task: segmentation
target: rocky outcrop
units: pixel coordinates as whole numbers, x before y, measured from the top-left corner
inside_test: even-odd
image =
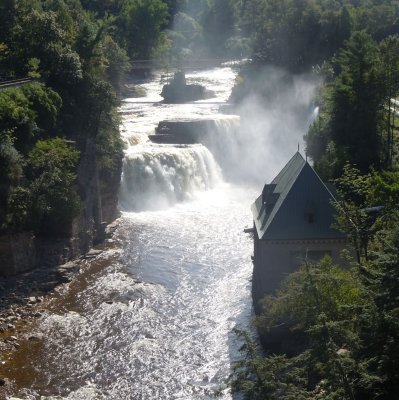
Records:
[[[162,90],[161,95],[164,99],[164,103],[181,103],[205,99],[214,97],[214,92],[207,90],[204,86],[196,84],[187,84],[184,73],[181,71],[175,73],[174,77],[170,83],[163,86]]]
[[[36,250],[34,237],[32,233],[24,232],[23,233],[4,235],[0,237],[0,275],[10,275],[20,273],[30,269],[34,267],[36,258]]]
[[[155,135],[150,135],[150,140],[156,143],[185,144],[203,143],[204,139],[208,134],[216,129],[216,121],[212,119],[207,119],[191,120],[185,119],[187,120],[167,120],[159,122]]]

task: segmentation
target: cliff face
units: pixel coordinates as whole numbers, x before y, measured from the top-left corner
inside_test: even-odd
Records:
[[[11,235],[6,235],[0,236],[0,275],[7,276],[23,272],[34,267],[34,264],[36,256],[36,250],[34,240],[34,236],[28,232]]]
[[[81,202],[80,214],[73,222],[70,236],[53,238],[46,237],[44,238],[36,237],[30,232],[25,232],[14,235],[5,235],[0,237],[0,275],[7,276],[23,272],[38,266],[52,266],[64,263],[85,253],[95,244],[104,240],[105,236],[105,226],[118,217],[118,195],[122,164],[122,154],[117,163],[117,168],[110,173],[105,174],[100,171],[97,164],[96,147],[93,139],[87,139],[81,157],[77,173],[77,181]]]

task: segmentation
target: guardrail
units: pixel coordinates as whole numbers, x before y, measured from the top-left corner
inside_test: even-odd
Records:
[[[22,78],[18,79],[4,81],[0,81],[0,90],[2,89],[6,89],[10,87],[17,86],[29,83],[33,81],[37,81],[39,79],[35,78]]]

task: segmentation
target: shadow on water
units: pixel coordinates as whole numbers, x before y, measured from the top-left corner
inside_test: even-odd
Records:
[[[242,312],[235,319],[236,323],[235,330],[249,332],[251,336],[258,342],[258,337],[254,327],[252,326],[251,322],[255,316],[254,311],[252,304],[252,300],[250,298],[244,305]],[[240,350],[241,346],[243,345],[243,341],[239,338],[237,333],[234,330],[229,332],[228,337],[228,346],[229,356],[231,367],[231,373],[233,372],[234,364],[243,359],[244,356]],[[242,393],[232,393],[232,400],[243,400],[243,396]],[[251,286],[251,282],[249,279],[248,283],[249,291]],[[227,383],[229,386],[230,384],[228,381]]]

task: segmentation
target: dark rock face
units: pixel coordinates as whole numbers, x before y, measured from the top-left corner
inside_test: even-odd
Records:
[[[81,199],[81,208],[79,216],[73,222],[70,236],[53,238],[49,237],[43,238],[35,238],[31,232],[25,232],[14,235],[6,235],[0,238],[0,276],[8,276],[21,273],[36,267],[50,267],[63,264],[85,253],[95,244],[104,240],[106,226],[119,216],[117,207],[119,186],[122,166],[122,154],[117,167],[112,173],[103,174],[99,171],[96,160],[96,147],[93,139],[87,139],[83,150],[77,175],[78,188]]]
[[[162,90],[161,95],[164,99],[164,103],[181,103],[199,100],[214,97],[214,92],[207,90],[203,85],[193,84],[187,85],[185,75],[181,70],[175,73],[173,80],[168,84],[164,85]]]
[[[5,235],[0,237],[0,275],[10,275],[23,272],[34,267],[36,256],[36,250],[34,237],[32,233],[28,232],[21,233],[10,235]]]
[[[188,144],[203,143],[208,134],[217,128],[215,120],[209,119],[204,119],[202,120],[167,120],[159,122],[155,135],[150,135],[150,140],[156,143],[181,144]]]
[[[200,85],[196,84],[186,85],[181,87],[177,87],[171,84],[166,84],[162,90],[161,95],[164,99],[164,102],[173,104],[174,103],[181,103],[211,98],[215,95],[213,92],[208,90],[204,87]]]

